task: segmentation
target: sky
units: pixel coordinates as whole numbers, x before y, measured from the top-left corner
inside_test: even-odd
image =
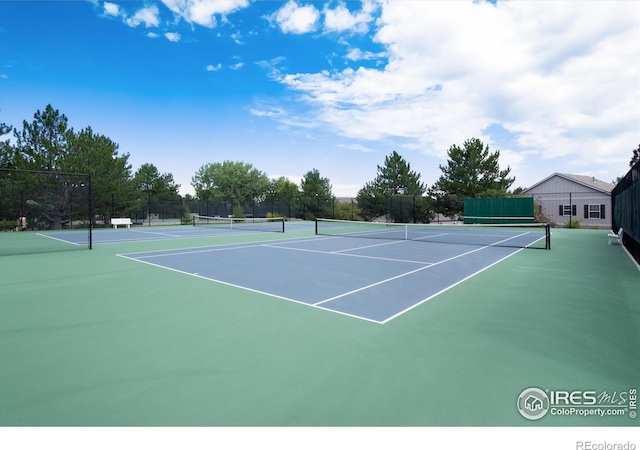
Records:
[[[134,172],[144,163],[154,164],[161,173],[171,173],[182,194],[193,194],[192,177],[205,164],[227,161],[247,162],[273,179],[284,176],[298,184],[305,174],[314,169],[331,182],[333,195],[350,198],[375,178],[386,157],[396,150],[429,187],[437,181],[447,160],[447,149],[478,137],[493,151],[500,151],[500,168],[510,167],[515,187],[528,187],[555,173],[582,174],[610,182],[627,173],[633,152],[640,144],[640,2],[635,0],[477,1],[395,0],[333,1],[199,0],[127,1],[70,0],[64,1],[0,1],[0,122],[19,128],[49,104],[66,116],[75,131],[87,127],[119,144],[119,155],[127,153]]]

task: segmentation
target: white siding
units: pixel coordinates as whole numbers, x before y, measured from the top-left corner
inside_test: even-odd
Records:
[[[602,192],[560,176],[556,175],[525,191],[525,195],[532,195],[536,203],[541,205],[543,214],[549,223],[560,225],[566,224],[570,218],[575,221],[579,221],[582,226],[596,226],[602,228],[609,228],[611,223],[611,198],[610,194]],[[570,216],[560,213],[561,205],[566,212],[572,212],[576,214]],[[587,216],[585,219],[585,207]]]

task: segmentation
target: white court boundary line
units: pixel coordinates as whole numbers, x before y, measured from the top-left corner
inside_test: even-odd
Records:
[[[326,251],[288,247],[281,245],[308,241],[314,239],[314,241],[340,239],[337,237],[330,237],[316,238],[312,237],[302,238],[292,240],[272,241],[261,241],[256,243],[232,244],[219,244],[212,246],[171,250],[159,250],[147,252],[128,253],[116,256],[125,255],[135,257],[131,259],[144,259],[158,257],[167,257],[201,253],[224,251],[244,249],[248,248],[263,247],[275,248],[293,251],[314,253],[379,260],[416,264],[425,265],[433,265],[434,263],[426,261],[419,261],[362,255],[348,254],[342,252],[351,251],[385,245],[395,244],[399,244],[407,241],[393,241],[380,244],[344,249],[336,251]]]
[[[313,304],[312,306],[319,306],[325,303],[386,283],[436,266],[455,259],[489,248],[496,248],[496,243],[484,246],[434,263],[422,263],[426,266],[407,272],[351,291]],[[402,315],[433,298],[447,291],[469,279],[501,262],[525,249],[526,248],[518,248],[502,258],[488,265],[426,298],[395,314],[382,321],[377,321],[359,316],[350,315],[350,316],[370,321],[381,324],[384,324]],[[363,248],[373,247],[384,244],[359,247],[332,252],[324,252],[330,254],[339,254],[340,252],[357,250]],[[335,310],[327,308],[322,308],[332,312],[340,312]],[[510,237],[503,241],[507,241],[514,238]],[[358,256],[356,255],[344,255],[347,256]],[[405,262],[413,262],[411,261],[402,261]]]
[[[51,239],[60,242],[67,244],[78,246],[84,245],[88,245],[88,243],[86,244],[82,244],[67,240],[58,238],[50,235],[40,233],[36,233],[36,235]]]
[[[299,242],[307,242],[317,236],[311,236],[306,238],[277,241],[263,241],[255,243],[239,244],[220,244],[205,248],[199,248],[168,250],[161,250],[149,252],[140,252],[129,254],[117,254],[118,257],[206,280],[251,292],[342,315],[378,324],[385,324],[490,268],[525,249],[523,248],[515,249],[507,255],[460,280],[381,321],[329,308],[322,305],[328,302],[360,292],[433,267],[489,248],[496,248],[495,245],[488,245],[444,259],[435,263],[421,262],[424,266],[414,270],[397,275],[315,303],[309,303],[260,290],[201,275],[146,261],[146,258],[179,256],[180,255],[242,249],[259,247],[268,248],[278,248],[290,251],[301,251],[340,256],[366,257],[362,255],[349,255],[342,252],[384,245],[389,243],[358,247],[336,251],[321,251],[283,247],[278,247],[279,243],[289,244]],[[414,261],[377,257],[368,257],[374,259],[387,260],[395,262],[418,263]],[[328,236],[314,240],[337,239],[342,239],[342,236]]]
[[[166,236],[176,238],[181,238],[185,236],[177,234],[164,233],[160,232],[143,230],[133,229],[130,228],[129,231],[134,233],[138,233],[147,235],[158,236]]]
[[[431,265],[435,263],[424,261],[409,260],[393,258],[371,256],[365,255],[351,254],[343,253],[347,251],[353,251],[372,247],[376,247],[376,245],[351,248],[335,251],[327,251],[307,249],[303,249],[291,247],[287,247],[275,244],[263,245],[265,247],[275,248],[293,251],[315,253],[348,257],[378,260],[425,265]],[[401,243],[407,241],[393,241],[393,242],[377,245],[378,246]]]
[[[213,278],[203,276],[197,273],[192,273],[150,262],[120,254],[116,255],[116,256],[136,262],[182,274],[228,286],[263,295],[314,308],[354,318],[380,324],[381,322],[364,317],[326,308],[279,295],[231,283]]]
[[[447,291],[464,282],[497,264],[518,253],[525,249],[520,248],[487,266],[447,287],[439,291],[411,306],[380,322],[382,325],[394,319],[419,306],[434,298]]]
[[[211,234],[200,234],[178,235],[172,236],[165,239],[155,239],[158,240],[179,240],[198,239],[213,238],[235,236],[249,236],[253,235],[258,236],[265,234],[265,232],[253,231],[247,231],[245,232],[233,230],[228,230],[228,232],[224,232],[218,231]],[[120,238],[116,240],[100,241],[95,242],[95,233],[93,245],[108,245],[129,243],[154,242],[153,238],[146,239],[130,238]],[[128,230],[138,233],[145,233],[151,235],[160,235],[164,233],[151,232],[140,230]],[[97,231],[94,228],[94,233]],[[171,235],[165,234],[167,236]]]
[[[219,232],[215,234],[197,235],[172,235],[165,233],[152,232],[140,230],[135,230],[129,229],[128,231],[141,234],[153,235],[158,236],[163,235],[168,237],[165,239],[154,239],[151,237],[147,239],[131,238],[119,238],[111,240],[100,240],[96,241],[96,234],[102,234],[119,233],[110,229],[97,229],[93,228],[93,245],[108,245],[134,243],[149,242],[153,242],[159,240],[165,241],[172,240],[183,240],[235,236],[258,235],[259,232],[240,232],[236,231],[225,233]],[[36,234],[56,240],[74,245],[86,245],[83,243],[79,243],[65,239],[54,237],[46,234],[36,233]],[[76,230],[68,230],[71,231],[78,231]]]
[[[482,250],[490,247],[488,246],[476,249],[475,249],[440,261],[399,275],[377,282],[343,294],[324,300],[315,304],[316,305],[329,302],[352,294],[358,292],[392,281],[403,277],[411,275],[420,271],[428,269],[436,266]]]
[[[268,240],[244,243],[216,244],[210,246],[198,247],[187,247],[167,250],[167,249],[147,251],[131,253],[126,253],[115,255],[118,256],[131,256],[137,259],[158,257],[173,256],[195,253],[202,253],[220,251],[240,249],[256,247],[264,247],[275,242],[291,243],[302,242],[314,239],[314,235],[309,237],[284,239],[281,241],[277,241]],[[137,255],[148,255],[146,256],[135,256]]]

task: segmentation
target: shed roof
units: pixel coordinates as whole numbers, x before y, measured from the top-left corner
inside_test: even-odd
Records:
[[[557,176],[577,183],[603,193],[611,194],[612,191],[615,186],[614,184],[608,183],[597,179],[591,176],[570,174],[555,173],[531,186],[523,191],[524,193],[540,185]]]

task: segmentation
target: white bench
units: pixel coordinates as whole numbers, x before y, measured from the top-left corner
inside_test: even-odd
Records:
[[[130,225],[132,225],[132,222],[130,218],[111,218],[111,223],[114,229],[118,227],[118,225],[126,225],[127,228],[130,228]]]
[[[623,230],[624,229],[620,228],[618,233],[617,234],[612,231],[609,232],[607,236],[608,236],[608,245],[611,245],[613,240],[616,240],[621,246],[622,244]]]

